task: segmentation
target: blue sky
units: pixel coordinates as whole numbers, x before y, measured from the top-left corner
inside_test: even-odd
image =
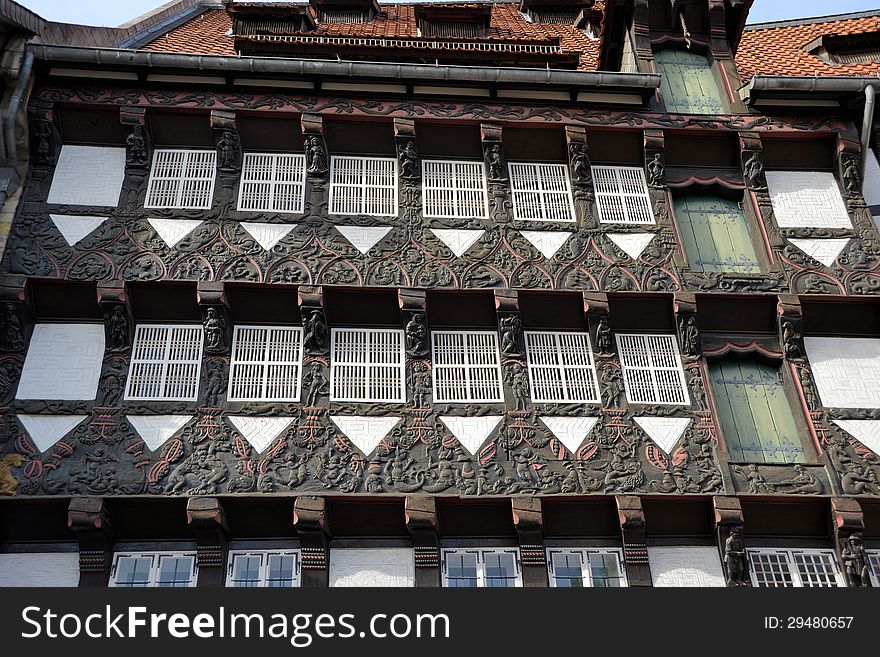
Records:
[[[22,4],[49,20],[97,25],[116,26],[164,4],[163,0],[17,0]],[[832,3],[822,0],[756,0],[750,16],[750,22],[758,22],[827,15],[833,13],[842,13],[880,8],[880,0],[836,0]]]

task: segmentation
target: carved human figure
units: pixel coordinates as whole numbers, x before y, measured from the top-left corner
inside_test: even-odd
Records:
[[[686,318],[681,318],[680,323],[680,330],[682,345],[682,351],[685,356],[695,356],[699,354],[700,350],[700,340],[696,317],[691,315]]]
[[[305,145],[305,149],[307,164],[307,173],[315,175],[320,175],[326,173],[327,169],[327,157],[322,143],[319,137],[312,135],[306,139]]]
[[[753,152],[744,165],[744,176],[749,186],[753,189],[765,189],[766,185],[764,179],[764,166],[757,152]]]
[[[624,391],[624,385],[620,371],[617,367],[611,366],[607,366],[602,369],[600,378],[605,398],[609,408],[616,408],[620,406],[620,402]]]
[[[518,314],[513,314],[502,318],[500,321],[501,337],[501,350],[503,354],[509,356],[522,354],[521,338],[522,328],[521,321]]]
[[[37,160],[41,162],[47,162],[52,158],[54,130],[48,121],[39,120],[34,123],[34,134],[36,138],[37,145],[36,150],[37,156]]]
[[[647,165],[648,175],[648,184],[653,187],[659,187],[663,185],[665,170],[664,164],[662,163],[660,153],[655,153],[653,160]]]
[[[860,495],[865,494],[876,495],[880,494],[880,487],[877,486],[877,481],[871,476],[873,472],[867,468],[862,468],[858,463],[850,462],[845,465],[846,470],[841,476],[841,485],[844,493],[850,495]]]
[[[418,155],[413,141],[409,140],[400,153],[400,163],[401,177],[411,179],[418,177]]]
[[[412,387],[412,394],[414,407],[422,409],[427,408],[427,398],[430,393],[432,385],[431,375],[426,365],[422,364],[413,368],[410,377],[410,383]]]
[[[217,145],[218,155],[218,165],[221,170],[235,169],[238,152],[238,143],[232,131],[223,131]]]
[[[846,160],[843,169],[843,179],[845,190],[848,195],[855,195],[861,190],[861,175],[859,169],[858,158],[852,157]]]
[[[612,338],[612,332],[608,323],[608,319],[606,315],[602,315],[600,318],[596,333],[596,345],[599,354],[609,354],[613,353]]]
[[[209,369],[206,385],[206,404],[211,407],[217,407],[221,396],[225,387],[225,380],[222,363],[217,362]]]
[[[304,339],[304,344],[305,348],[309,353],[318,354],[326,353],[328,346],[328,333],[322,310],[314,309],[310,313],[306,321]]]
[[[2,321],[2,331],[0,331],[0,345],[5,351],[14,352],[20,352],[24,347],[24,339],[21,321],[15,304],[11,303],[6,303],[1,317]]]
[[[589,181],[591,177],[591,170],[588,152],[587,144],[572,144],[570,147],[570,159],[572,171],[575,181],[582,183]]]
[[[108,320],[109,326],[110,348],[112,350],[119,351],[127,349],[129,345],[129,331],[128,322],[122,305],[116,303]]]
[[[303,386],[306,391],[305,405],[308,407],[316,407],[321,396],[325,393],[328,383],[323,370],[323,365],[319,362],[313,362],[303,375]]]
[[[527,372],[524,367],[519,367],[516,372],[512,375],[511,386],[515,401],[515,406],[516,410],[527,410],[528,406],[529,390],[529,384]]]
[[[142,125],[135,125],[133,129],[126,138],[126,163],[131,166],[144,166],[147,162],[147,156],[145,140]]]
[[[503,166],[503,161],[501,145],[496,143],[489,147],[486,158],[489,169],[490,180],[500,180],[504,179]]]
[[[738,525],[731,528],[730,533],[725,543],[724,558],[727,569],[727,586],[743,586],[747,585],[748,579],[748,569],[744,542],[742,538],[742,530]]]
[[[868,559],[861,538],[855,534],[851,534],[845,541],[841,555],[847,580],[852,587],[866,587],[870,585],[870,575]]]
[[[215,308],[207,308],[204,326],[206,349],[209,353],[213,353],[224,352],[226,345],[225,328],[225,324]]]
[[[405,328],[405,333],[407,348],[407,353],[412,356],[420,356],[425,354],[427,350],[427,328],[425,322],[425,317],[423,313],[414,313]]]
[[[773,485],[768,483],[766,479],[759,469],[757,464],[748,464],[748,471],[745,475],[749,486],[749,493],[771,493],[775,492]]]
[[[799,341],[799,337],[791,321],[787,320],[783,324],[783,348],[785,358],[789,360],[800,358],[801,352]]]

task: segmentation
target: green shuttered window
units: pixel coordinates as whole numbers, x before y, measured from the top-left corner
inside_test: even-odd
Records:
[[[710,375],[715,404],[722,432],[732,459],[736,461],[767,463],[793,463],[805,461],[805,453],[785,391],[780,371],[776,368],[749,360],[724,359],[710,365]]]
[[[706,272],[760,273],[761,269],[744,214],[738,203],[718,197],[690,195],[676,198],[674,206],[679,231],[691,270]]]
[[[704,114],[725,114],[725,108],[708,59],[702,55],[680,50],[662,50],[655,53],[657,72],[661,74],[661,92],[667,111],[671,113]]]

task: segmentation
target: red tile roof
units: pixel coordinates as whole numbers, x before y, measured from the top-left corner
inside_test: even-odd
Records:
[[[843,17],[805,21],[795,21],[752,26],[745,31],[736,59],[737,66],[744,83],[748,82],[754,75],[807,76],[877,76],[880,72],[880,62],[832,65],[805,51],[804,46],[821,36],[835,34],[842,35],[861,34],[880,31],[880,12],[873,16],[859,14],[849,18]]]
[[[565,53],[580,53],[579,69],[594,70],[598,59],[598,42],[589,38],[584,32],[569,25],[553,24],[530,24],[518,10],[518,4],[493,4],[487,39],[526,42],[558,40]],[[236,55],[232,37],[226,34],[232,29],[232,21],[224,9],[210,9],[142,47],[147,50],[199,54]],[[394,38],[419,38],[414,5],[382,5],[383,14],[372,21],[358,24],[333,24],[321,23],[307,36],[345,36],[367,38],[375,37]],[[464,7],[470,5],[457,4]]]

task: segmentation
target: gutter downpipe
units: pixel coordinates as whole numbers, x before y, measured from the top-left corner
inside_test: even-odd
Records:
[[[27,50],[24,55],[20,69],[18,82],[10,101],[4,120],[5,153],[7,161],[11,164],[17,161],[17,151],[15,143],[15,120],[19,110],[25,90],[30,81],[33,69],[34,55],[31,50]]]
[[[876,90],[873,84],[870,84],[865,87],[865,108],[862,127],[861,142],[862,155],[861,160],[861,172],[862,191],[864,191],[865,178],[867,163],[867,158],[870,153],[871,130],[873,125],[875,109],[875,104]]]

